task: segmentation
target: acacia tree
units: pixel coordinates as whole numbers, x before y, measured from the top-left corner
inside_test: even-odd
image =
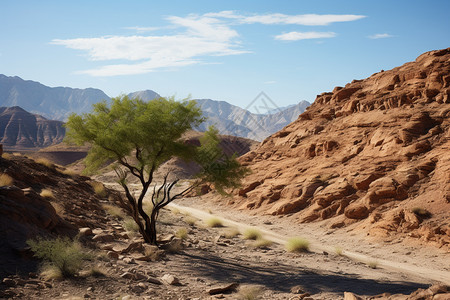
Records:
[[[200,147],[182,141],[183,134],[204,122],[201,110],[196,105],[195,101],[176,101],[172,98],[160,98],[145,102],[138,98],[131,99],[124,95],[112,99],[110,106],[106,101],[95,104],[91,113],[80,115],[72,114],[66,123],[68,141],[81,145],[88,143],[92,146],[85,160],[87,173],[97,170],[108,162],[115,161],[114,168],[118,177],[119,184],[123,187],[127,201],[123,203],[124,207],[137,224],[144,241],[157,246],[156,225],[157,218],[160,210],[174,200],[184,196],[194,188],[206,182],[212,183],[221,194],[228,188],[238,187],[241,179],[248,171],[238,163],[234,155],[230,157],[223,154],[219,146],[219,140],[216,129],[210,128],[200,140]],[[160,165],[174,156],[187,161],[195,161],[200,167],[200,171],[190,185],[185,189],[176,193],[172,191],[178,180],[168,181],[168,173],[164,178],[163,182],[159,185],[154,182],[154,174]],[[130,189],[126,179],[134,175],[142,185],[136,197]],[[152,208],[149,214],[143,209],[143,202],[153,182],[154,183],[151,195]]]

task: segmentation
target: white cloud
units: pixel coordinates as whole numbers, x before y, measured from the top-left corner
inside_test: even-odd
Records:
[[[368,36],[368,38],[372,39],[376,39],[389,38],[394,36],[387,33],[379,33],[377,34],[376,34]]]
[[[124,29],[136,31],[136,32],[141,33],[153,31],[160,29],[159,27],[144,27],[138,26],[134,26],[132,27],[124,27]]]
[[[309,39],[332,38],[336,36],[336,33],[332,32],[299,32],[293,31],[295,32],[291,32],[282,34],[275,36],[276,41],[277,40],[290,41],[294,41],[308,39]]]
[[[83,51],[90,61],[105,61],[124,60],[129,62],[112,63],[95,69],[85,70],[77,72],[94,76],[109,76],[139,74],[150,72],[163,68],[181,67],[196,64],[204,64],[204,57],[235,55],[250,53],[250,51],[243,49],[239,40],[239,33],[230,26],[238,24],[252,24],[256,23],[269,25],[274,24],[289,25],[327,25],[337,22],[344,22],[357,20],[366,17],[361,15],[319,15],[315,14],[299,15],[271,14],[257,15],[244,15],[231,11],[223,11],[216,13],[207,13],[202,15],[192,14],[185,17],[170,16],[165,19],[171,23],[171,30],[178,31],[173,34],[161,35],[151,34],[145,36],[146,32],[154,31],[162,27],[143,27],[137,26],[124,28],[136,31],[136,35],[126,36],[107,36],[91,38],[55,39],[50,42],[56,45],[62,45],[68,48]],[[337,35],[333,32],[294,32],[277,35],[276,40],[286,40],[291,41],[305,39],[330,38]]]
[[[252,24],[253,23],[259,23],[269,25],[279,24],[292,25],[317,26],[323,26],[338,22],[345,22],[354,21],[367,17],[363,15],[357,15],[347,14],[343,15],[327,14],[322,15],[316,14],[288,15],[279,13],[267,14],[246,16],[234,13],[233,11],[224,11],[217,13],[205,14],[210,17],[215,17],[237,19],[242,23]]]
[[[263,83],[265,84],[274,84],[277,82],[275,81],[271,80],[273,81],[267,81]]]

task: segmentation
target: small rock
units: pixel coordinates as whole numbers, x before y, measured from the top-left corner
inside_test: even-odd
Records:
[[[113,251],[108,251],[107,254],[108,257],[112,259],[116,259],[115,260],[119,259],[119,254]]]
[[[141,273],[136,273],[135,275],[135,279],[138,280],[147,280],[148,278],[147,276]]]
[[[84,294],[84,298],[87,299],[91,297],[89,294]]]
[[[135,258],[126,257],[122,260],[126,263],[129,264],[134,264],[136,263],[134,259]]]
[[[208,292],[210,295],[214,295],[221,294],[227,292],[236,290],[239,285],[239,283],[232,283],[224,286],[212,288],[208,290]]]
[[[121,278],[130,279],[135,279],[135,274],[128,272],[126,272],[121,275],[120,276]]]
[[[90,292],[94,291],[94,287],[91,286],[87,288],[87,291]]]
[[[14,287],[16,286],[16,282],[13,279],[9,278],[4,278],[2,282],[3,282],[3,284],[9,287]]]
[[[113,242],[115,239],[113,235],[111,234],[96,234],[92,239],[93,241],[100,242]]]
[[[172,285],[179,285],[180,283],[178,278],[170,274],[166,274],[161,277],[161,280],[167,284]]]
[[[161,281],[156,278],[149,276],[148,276],[146,281],[153,284],[161,285],[162,283]]]
[[[124,296],[120,299],[123,300],[131,300],[132,298],[132,296],[131,295],[128,295]]]
[[[304,292],[303,287],[298,285],[296,286],[291,287],[291,290],[290,288],[291,293],[296,294],[303,294]]]
[[[362,298],[350,292],[344,292],[344,300],[362,300]]]
[[[80,236],[86,236],[93,235],[93,234],[92,230],[88,227],[83,227],[85,228],[80,228],[79,231]]]

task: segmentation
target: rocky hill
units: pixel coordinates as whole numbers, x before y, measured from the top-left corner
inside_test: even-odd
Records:
[[[241,162],[253,171],[246,179],[243,187],[230,202],[237,207],[265,214],[280,215],[290,215],[293,222],[323,222],[324,226],[334,229],[349,226],[353,229],[364,230],[371,236],[385,238],[391,235],[408,233],[408,237],[448,249],[450,238],[450,48],[422,54],[414,61],[388,71],[382,71],[362,80],[355,80],[343,87],[336,87],[333,91],[319,94],[314,103],[295,121],[265,140],[254,150],[241,157]]]
[[[273,113],[263,114],[259,114],[253,113],[247,110],[230,104],[224,101],[219,101],[207,99],[197,99],[196,101],[201,108],[207,120],[197,129],[200,131],[204,131],[210,126],[214,124],[221,134],[243,137],[259,141],[261,141],[270,135],[278,131],[288,124],[297,119],[300,114],[311,104],[306,101],[302,101],[297,104],[281,109],[272,110]]]
[[[59,143],[63,140],[65,133],[65,129],[62,121],[49,120],[39,115],[30,113],[17,106],[12,107],[0,107],[0,142],[4,147],[6,149],[16,149],[44,147]]]

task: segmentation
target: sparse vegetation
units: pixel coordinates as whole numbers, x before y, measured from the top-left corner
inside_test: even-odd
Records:
[[[43,265],[41,269],[41,276],[46,280],[60,280],[64,278],[64,277],[60,269],[54,265],[50,264],[45,264],[47,265]]]
[[[109,214],[114,217],[116,217],[120,219],[123,219],[124,214],[121,208],[114,205],[106,204],[102,204],[103,209]]]
[[[343,256],[343,249],[340,247],[335,247],[335,253],[339,256]]]
[[[1,173],[0,176],[0,186],[12,186],[14,181],[12,177],[7,174],[3,173]]]
[[[186,239],[188,235],[188,232],[186,228],[181,228],[176,231],[175,236],[182,239]]]
[[[35,161],[35,162],[45,166],[49,168],[53,168],[55,167],[53,163],[49,160],[45,158],[37,158]]]
[[[44,261],[51,266],[45,268],[44,272],[47,271],[48,275],[57,276],[54,266],[58,269],[62,277],[72,277],[79,272],[85,259],[90,257],[77,241],[72,241],[67,238],[55,238],[57,239],[50,240],[40,239],[27,241],[35,255],[37,257],[44,260]]]
[[[274,243],[271,241],[266,239],[260,238],[261,239],[257,239],[253,244],[253,247],[260,248],[266,248],[272,245]]]
[[[62,173],[69,176],[73,176],[78,175],[76,171],[72,169],[67,169],[67,168],[63,170],[62,169]]]
[[[415,214],[415,215],[422,218],[422,219],[426,219],[431,217],[432,215],[429,211],[423,208],[419,207],[415,207],[410,210]]]
[[[42,190],[41,191],[40,196],[44,198],[50,199],[54,199],[55,197],[53,193],[50,189],[44,189]]]
[[[225,237],[230,239],[235,237],[240,234],[239,230],[236,228],[231,228],[229,229],[224,231],[223,233],[224,237]]]
[[[107,195],[106,189],[105,188],[103,184],[99,182],[95,181],[94,181],[89,184],[93,187],[93,188],[96,195],[98,195],[100,197],[106,197]]]
[[[134,220],[130,218],[126,218],[123,222],[123,226],[125,230],[129,232],[133,232],[135,233],[139,231],[139,227],[138,226],[134,221]]]
[[[254,228],[249,228],[245,230],[243,234],[244,239],[248,239],[253,240],[261,239],[262,238],[262,234],[261,233],[258,229]]]
[[[245,300],[255,300],[260,299],[260,297],[263,292],[262,288],[257,286],[242,286],[239,288],[238,295],[238,299]]]
[[[8,160],[12,158],[13,155],[10,153],[5,152],[2,154],[2,158],[7,159],[8,159]]]
[[[310,242],[305,239],[297,237],[293,237],[288,240],[286,244],[286,250],[289,252],[306,252],[309,250]]]
[[[100,267],[96,266],[92,266],[89,271],[89,275],[95,277],[102,277],[106,276],[106,271],[105,271]]]
[[[367,266],[373,269],[376,269],[378,265],[378,262],[376,261],[369,261],[368,263],[367,261]]]
[[[223,223],[222,220],[216,217],[212,217],[205,221],[205,222],[208,227],[223,227]]]
[[[189,216],[185,216],[187,217],[184,217],[184,221],[189,225],[191,226],[195,226],[195,225],[197,221],[197,219],[193,217]]]

